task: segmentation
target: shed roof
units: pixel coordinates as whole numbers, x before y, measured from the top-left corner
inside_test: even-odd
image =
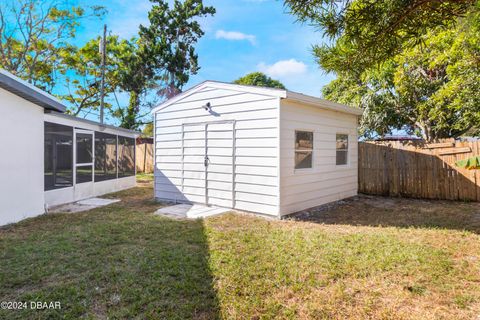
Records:
[[[362,109],[350,107],[346,105],[315,97],[287,90],[282,89],[235,84],[216,81],[207,80],[189,89],[162,103],[153,109],[152,113],[159,111],[173,104],[206,87],[220,88],[253,93],[276,97],[313,106],[320,108],[349,114],[362,115],[363,111]]]
[[[46,109],[61,112],[66,112],[66,106],[60,102],[57,98],[34,86],[4,70],[0,68],[0,87],[8,91],[33,103]]]

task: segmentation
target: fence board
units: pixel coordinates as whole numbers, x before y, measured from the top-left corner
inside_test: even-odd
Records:
[[[153,173],[154,164],[153,163],[153,144],[147,143],[143,143],[145,144],[137,144],[136,147],[136,163],[137,173]]]
[[[455,166],[456,161],[480,154],[480,141],[456,141],[448,139],[430,145],[420,141],[359,142],[359,184],[359,192],[370,194],[419,198],[476,201],[480,201],[480,170],[466,170]]]

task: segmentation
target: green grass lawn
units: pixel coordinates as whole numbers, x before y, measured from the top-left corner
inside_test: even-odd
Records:
[[[473,232],[444,229],[353,226],[344,224],[326,224],[296,221],[272,221],[245,215],[229,214],[204,220],[173,220],[152,214],[160,205],[152,200],[152,186],[145,185],[110,196],[121,198],[122,202],[84,213],[46,215],[0,229],[0,301],[60,301],[62,310],[24,311],[0,310],[0,319],[50,319],[54,318],[117,319],[329,319],[333,318],[372,319],[475,319],[480,315],[480,236]]]
[[[154,178],[154,177],[153,173],[140,173],[138,174],[137,175],[137,181],[139,181],[141,183],[153,182]]]

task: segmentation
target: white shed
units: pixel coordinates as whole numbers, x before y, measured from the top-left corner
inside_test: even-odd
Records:
[[[0,159],[0,225],[16,222],[25,218],[36,216],[45,212],[50,207],[136,186],[135,173],[135,139],[139,134],[133,131],[106,125],[64,114],[66,107],[54,97],[7,72],[0,69],[0,144],[2,148]]]
[[[285,90],[247,86],[210,81],[206,81],[161,104],[153,110],[155,125],[155,197],[160,200],[203,204],[245,210],[279,217],[305,209],[356,195],[357,191],[357,125],[361,110],[313,97]]]

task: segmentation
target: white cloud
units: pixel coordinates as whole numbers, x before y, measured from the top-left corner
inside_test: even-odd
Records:
[[[272,77],[281,79],[289,76],[293,76],[304,75],[307,71],[307,65],[300,61],[293,59],[288,60],[282,60],[275,63],[271,65],[268,65],[263,62],[257,65],[258,70]]]
[[[234,31],[230,31],[218,30],[216,33],[216,39],[223,39],[237,41],[248,40],[251,44],[255,44],[256,38],[254,35],[251,35],[240,32]]]

